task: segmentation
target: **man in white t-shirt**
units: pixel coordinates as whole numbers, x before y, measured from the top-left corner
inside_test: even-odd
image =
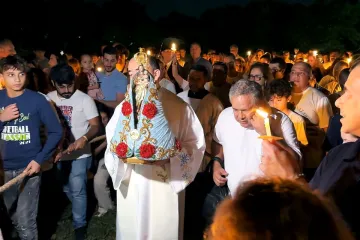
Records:
[[[61,113],[62,118],[66,133],[60,150],[68,152],[65,154],[59,153],[56,157],[55,162],[59,161],[58,166],[59,170],[64,174],[65,184],[63,189],[69,199],[72,203],[73,225],[75,232],[75,240],[81,240],[85,239],[86,228],[87,196],[86,186],[87,180],[87,170],[90,168],[92,160],[91,148],[88,142],[96,136],[100,128],[100,123],[96,106],[94,100],[89,96],[74,88],[75,73],[69,65],[57,65],[51,69],[50,76],[56,91],[51,92],[47,95],[55,104]]]
[[[279,142],[285,147],[291,149],[294,158],[298,160],[294,165],[300,166],[301,154],[293,125],[288,117],[283,113],[268,106],[263,95],[262,87],[254,81],[240,80],[231,87],[229,95],[232,106],[224,110],[220,115],[216,124],[213,139],[212,148],[213,152],[214,168],[213,178],[216,185],[221,186],[227,182],[230,192],[233,196],[239,184],[247,180],[263,175],[259,167],[261,163],[262,149],[262,140],[258,137],[266,134],[263,118],[255,114],[255,110],[262,107],[266,111],[271,112],[270,122],[272,135],[276,136],[283,137],[284,141]],[[223,161],[225,169],[220,166]]]
[[[295,112],[301,115],[305,118],[306,124],[307,137],[309,143],[307,147],[303,149],[304,159],[304,172],[307,178],[311,179],[324,155],[324,151],[322,149],[322,145],[324,141],[326,132],[328,127],[329,121],[333,114],[330,102],[326,96],[315,88],[310,87],[309,82],[312,78],[312,73],[311,66],[304,62],[294,63],[290,75],[290,80],[293,84],[292,95],[292,102],[295,106]]]

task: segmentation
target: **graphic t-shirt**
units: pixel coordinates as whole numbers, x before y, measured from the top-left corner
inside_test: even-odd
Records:
[[[80,138],[87,133],[90,127],[89,120],[94,118],[98,116],[98,111],[94,101],[91,97],[84,93],[76,89],[76,92],[68,99],[63,98],[59,97],[56,91],[50,92],[48,96],[55,104],[60,111],[65,124],[66,138],[69,144]],[[88,143],[83,149],[64,156],[61,160],[71,160],[83,158],[91,156],[91,149]],[[65,149],[68,146],[64,146]]]
[[[22,95],[14,98],[9,98],[5,90],[0,90],[0,108],[2,112],[8,105],[14,104],[18,107],[20,114],[19,118],[13,120],[8,122],[0,122],[1,141],[0,144],[1,157],[3,158],[5,170],[16,170],[24,168],[33,160],[34,160],[40,164],[51,157],[51,156],[62,136],[62,128],[49,102],[41,94],[26,89]],[[42,146],[40,134],[41,126],[45,125],[48,134],[46,144]]]

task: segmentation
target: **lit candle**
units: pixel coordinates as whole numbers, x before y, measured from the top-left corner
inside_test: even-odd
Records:
[[[151,51],[149,50],[147,50],[147,55],[151,55]]]
[[[176,45],[177,44],[173,43],[172,44],[171,50],[175,52],[177,49],[176,50]]]
[[[268,136],[272,136],[270,126],[270,122],[268,117],[268,113],[265,112],[261,110],[257,109],[256,112],[258,114],[262,117],[264,118],[264,123],[266,131],[266,135]]]
[[[304,62],[308,62],[308,59],[304,59]]]
[[[313,54],[315,57],[318,55],[318,51],[316,50],[315,51],[314,49]]]
[[[350,58],[347,58],[347,63],[350,64],[352,60],[351,56]]]
[[[101,66],[100,68],[99,66],[97,69],[98,72],[101,72],[102,70]]]
[[[248,51],[247,54],[247,56],[251,56],[251,51]]]

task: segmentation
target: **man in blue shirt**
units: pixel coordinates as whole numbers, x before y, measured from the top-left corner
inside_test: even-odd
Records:
[[[5,183],[16,177],[24,172],[27,176],[23,181],[15,185],[3,193],[3,197],[5,205],[19,235],[20,239],[37,239],[38,234],[36,221],[37,215],[39,194],[40,178],[40,167],[42,163],[50,158],[62,136],[62,128],[58,119],[50,104],[44,96],[25,88],[26,76],[26,62],[16,55],[14,56],[9,56],[0,60],[0,75],[3,79],[5,84],[5,90],[0,91],[0,130],[1,134],[0,147],[0,152],[3,163],[5,179]],[[40,127],[44,124],[47,130],[47,140],[43,147],[40,136]],[[23,190],[18,191],[21,185]]]
[[[97,76],[100,82],[100,87],[104,95],[104,100],[98,100],[102,103],[108,107],[113,109],[125,98],[125,94],[127,89],[128,80],[125,75],[120,72],[116,69],[116,64],[118,59],[117,52],[115,48],[110,46],[104,47],[102,59],[104,66],[104,73],[98,71]]]

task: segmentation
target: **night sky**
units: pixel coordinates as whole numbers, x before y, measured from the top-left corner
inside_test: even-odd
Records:
[[[177,11],[184,14],[195,17],[200,15],[208,9],[213,8],[220,7],[229,4],[236,4],[243,5],[247,3],[252,0],[134,0],[145,5],[147,9],[149,16],[155,20],[160,17],[168,15],[171,11]],[[313,0],[282,0],[290,3],[300,3],[307,4],[313,2]]]

